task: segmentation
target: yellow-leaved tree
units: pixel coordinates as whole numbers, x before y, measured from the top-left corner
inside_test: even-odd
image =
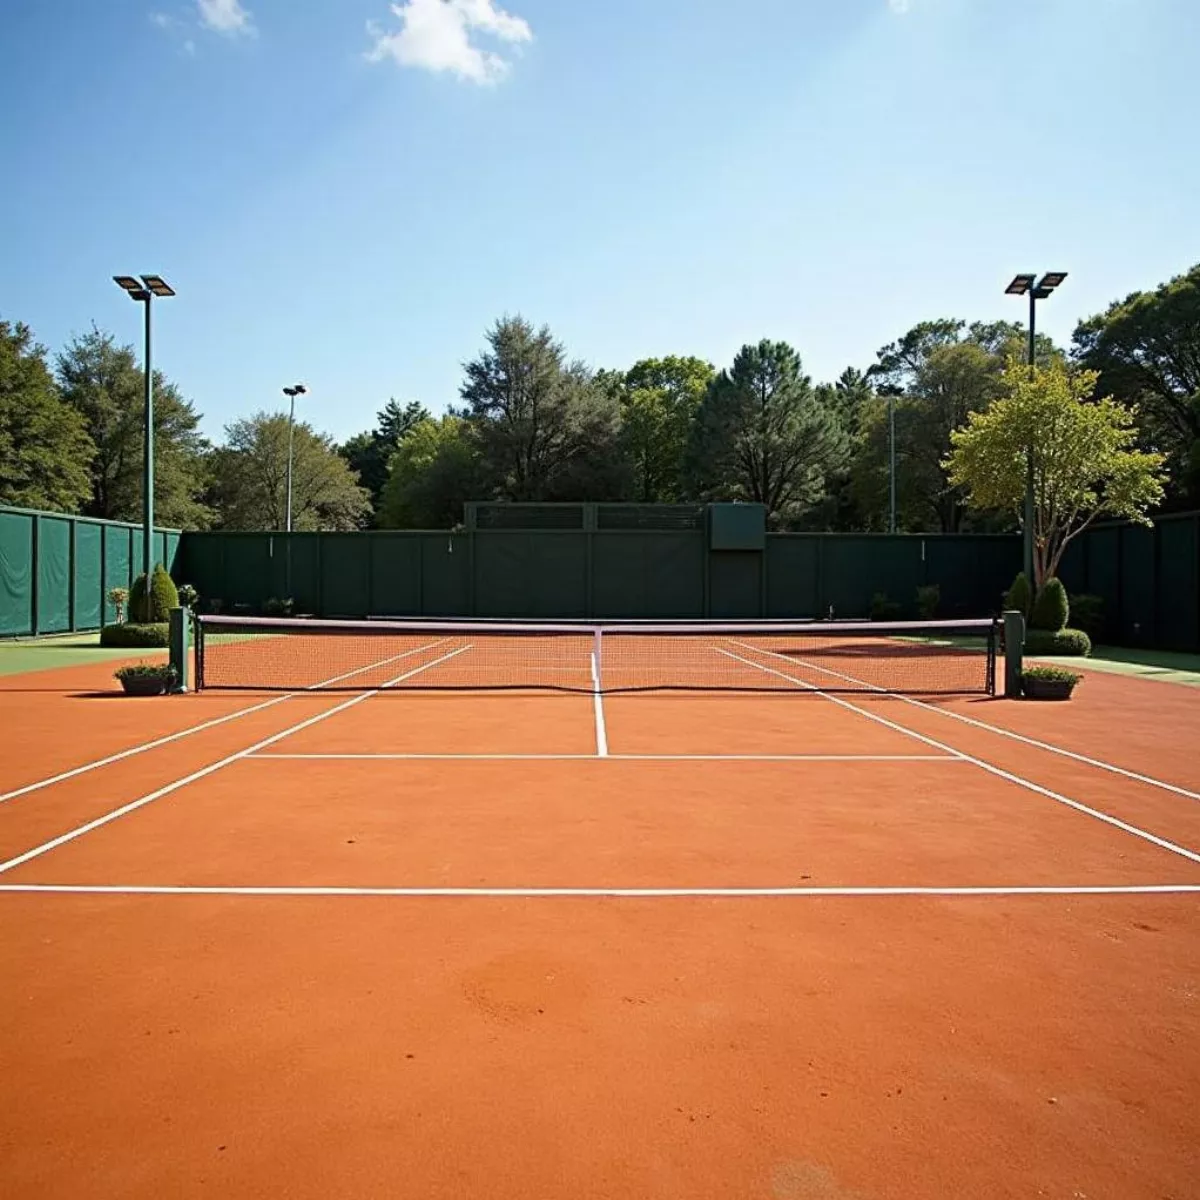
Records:
[[[1055,576],[1067,545],[1101,516],[1129,519],[1149,525],[1148,511],[1163,497],[1162,455],[1139,449],[1134,410],[1108,398],[1092,399],[1099,375],[1055,359],[1032,372],[1017,359],[1010,359],[1004,373],[1002,394],[986,412],[971,412],[966,425],[951,433],[951,452],[943,464],[953,485],[965,487],[971,507],[1023,513],[1027,473],[1027,455],[1032,447],[1034,490],[1034,560],[1036,589]]]

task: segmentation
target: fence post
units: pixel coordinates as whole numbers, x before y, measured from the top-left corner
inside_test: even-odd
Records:
[[[1025,631],[1025,622],[1023,614],[1018,611],[1005,611],[1003,615],[1004,635],[1004,697],[1012,699],[1019,698],[1021,694],[1021,677]]]

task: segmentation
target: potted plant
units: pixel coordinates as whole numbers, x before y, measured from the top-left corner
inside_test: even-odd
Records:
[[[121,586],[115,586],[108,591],[107,596],[110,603],[114,606],[116,615],[116,624],[124,624],[125,611],[129,596],[129,589]]]
[[[1050,666],[1034,666],[1023,669],[1021,676],[1022,693],[1026,698],[1045,700],[1067,700],[1081,679],[1080,675],[1062,668]]]
[[[143,663],[122,667],[115,672],[115,678],[120,682],[125,693],[129,695],[142,696],[162,695],[173,685],[176,675],[175,667],[171,664],[159,663]]]
[[[178,597],[181,606],[192,610],[196,609],[199,600],[199,596],[196,588],[189,584],[184,584],[179,586],[178,591]]]

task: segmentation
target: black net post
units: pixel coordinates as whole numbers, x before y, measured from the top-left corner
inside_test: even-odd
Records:
[[[1019,698],[1021,694],[1021,676],[1023,660],[1023,649],[1025,637],[1025,619],[1020,611],[1007,611],[1003,613],[1004,631],[1005,663],[1005,681],[1004,694],[1007,699]]]

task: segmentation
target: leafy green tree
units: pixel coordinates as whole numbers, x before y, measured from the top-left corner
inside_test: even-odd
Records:
[[[500,496],[515,501],[599,499],[620,498],[626,485],[625,463],[618,444],[620,418],[619,401],[609,388],[600,385],[582,363],[566,361],[564,350],[544,325],[540,330],[519,316],[500,319],[487,334],[488,349],[466,365],[466,377],[460,392],[464,405],[462,413],[478,445],[487,475]]]
[[[143,376],[130,346],[117,346],[112,336],[96,329],[73,340],[57,358],[58,383],[64,400],[83,417],[96,451],[92,466],[92,497],[85,514],[107,519],[137,521],[141,519],[144,407]],[[205,455],[208,446],[199,431],[200,416],[175,385],[156,371],[154,375],[155,489],[155,517],[159,524],[190,528],[204,527],[210,516],[201,499],[206,483]]]
[[[339,448],[339,452],[353,471],[358,473],[360,485],[367,489],[371,496],[373,509],[378,510],[383,490],[389,476],[389,466],[392,455],[410,431],[430,415],[421,403],[412,401],[402,406],[394,399],[389,399],[384,408],[378,412],[375,429],[356,435]]]
[[[696,357],[669,357],[638,361],[618,382],[621,412],[622,444],[632,475],[630,497],[646,503],[676,503],[686,494],[685,463],[690,428],[715,374],[712,365]]]
[[[436,529],[451,528],[460,522],[465,503],[483,493],[483,467],[477,447],[464,418],[450,414],[440,418],[426,417],[410,429],[393,453],[376,523],[383,528],[415,528]]]
[[[820,404],[796,351],[786,343],[764,340],[741,348],[730,370],[721,372],[712,382],[693,422],[689,448],[691,474],[698,492],[706,498],[754,501],[766,506],[770,521],[776,525],[802,512],[823,497],[826,479],[846,462],[847,439],[834,413]]]
[[[800,520],[788,523],[793,527],[811,530],[860,530],[864,524],[854,487],[853,465],[858,459],[864,431],[864,423],[870,416],[876,397],[874,387],[861,371],[850,366],[833,384],[819,384],[815,390],[815,398],[820,407],[832,413],[847,438],[848,454],[842,466],[830,472],[826,480],[825,495]]]
[[[1074,370],[1058,359],[1037,370],[1031,378],[1026,366],[1014,358],[1004,373],[1002,396],[986,411],[971,413],[964,427],[953,432],[946,466],[952,486],[964,488],[971,506],[1020,513],[1025,498],[1027,453],[1033,450],[1035,506],[1035,587],[1039,592],[1056,573],[1067,545],[1102,515],[1149,523],[1148,510],[1162,499],[1162,455],[1139,449],[1133,411],[1109,398],[1093,399],[1098,373]]]
[[[95,452],[82,417],[61,399],[47,365],[45,348],[35,344],[29,327],[0,320],[0,503],[21,507],[75,512],[85,503],[91,492],[88,466]]]
[[[865,407],[851,488],[862,513],[870,515],[875,528],[886,528],[890,482],[890,439],[889,402],[895,406],[897,501],[897,522],[900,529],[958,532],[963,526],[966,509],[964,491],[949,483],[943,465],[953,430],[962,425],[972,411],[984,411],[1001,391],[1001,363],[977,342],[939,339],[927,347],[913,369],[906,369],[906,388],[897,394],[878,398]]]
[[[1175,506],[1189,506],[1200,501],[1200,263],[1150,292],[1136,292],[1110,306],[1105,312],[1080,323],[1073,337],[1075,355],[1084,366],[1100,372],[1100,388],[1124,403],[1136,405],[1140,415],[1144,444],[1167,454],[1170,496]]]
[[[277,530],[286,528],[287,503],[288,421],[287,414],[260,412],[225,426],[225,444],[212,453],[213,500],[219,527],[237,530]],[[333,531],[361,529],[370,514],[369,496],[327,435],[316,433],[308,423],[297,422],[294,429],[293,485],[293,528],[297,531]]]

